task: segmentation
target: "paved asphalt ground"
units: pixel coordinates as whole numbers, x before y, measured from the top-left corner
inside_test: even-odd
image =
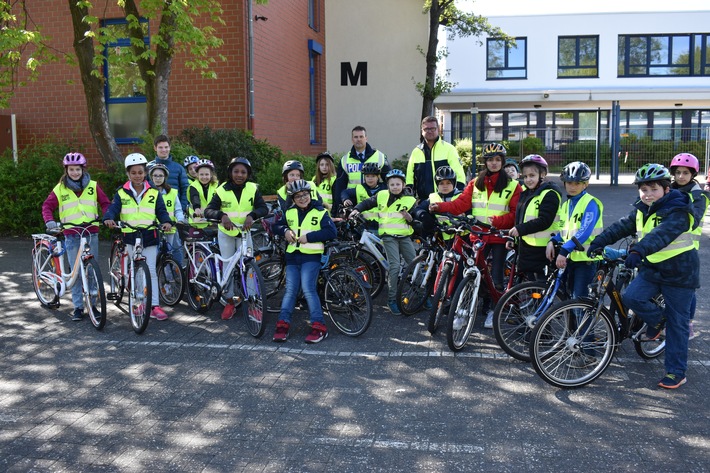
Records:
[[[455,356],[447,348],[444,332],[429,336],[422,316],[395,317],[384,310],[385,299],[379,297],[372,327],[359,338],[349,338],[333,331],[321,345],[305,345],[307,313],[297,312],[291,339],[280,346],[271,341],[276,316],[272,313],[263,339],[249,337],[242,319],[221,322],[218,306],[205,316],[194,314],[184,302],[171,311],[169,321],[152,321],[143,336],[132,332],[127,315],[109,302],[108,324],[98,333],[87,320],[77,323],[70,321],[71,303],[67,295],[57,311],[41,308],[30,286],[30,240],[0,239],[0,471],[342,472],[438,472],[643,471],[710,472],[710,417],[706,401],[710,386],[710,299],[706,287],[699,290],[696,327],[703,333],[691,342],[687,384],[672,392],[655,387],[663,372],[662,360],[643,361],[626,340],[606,373],[593,384],[577,390],[558,390],[544,383],[529,365],[509,358],[497,347],[492,331],[477,327],[466,349]],[[591,185],[591,192],[605,203],[605,220],[608,224],[627,212],[636,192],[634,186]],[[710,262],[710,243],[705,232],[700,260]],[[105,271],[108,247],[103,243],[101,261]],[[705,282],[710,276],[707,264],[700,275]]]

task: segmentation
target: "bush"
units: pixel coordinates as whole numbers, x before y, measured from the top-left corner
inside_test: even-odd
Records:
[[[208,156],[215,164],[220,181],[226,180],[226,168],[231,159],[238,156],[247,158],[251,163],[255,174],[259,174],[268,164],[275,162],[282,163],[286,160],[278,147],[271,145],[265,140],[256,139],[250,131],[235,129],[220,129],[214,130],[208,127],[200,128],[194,127],[183,130],[178,139],[196,150],[196,154],[201,157]]]
[[[523,139],[519,151],[517,155],[522,159],[523,157],[531,154],[535,154],[544,155],[546,149],[542,139],[532,136],[528,136]]]
[[[43,231],[45,227],[41,212],[41,206],[64,172],[62,161],[63,156],[72,149],[69,145],[49,142],[42,142],[33,144],[19,151],[17,166],[13,161],[10,149],[4,153],[0,159],[0,234],[7,236],[27,236],[32,233]]]
[[[471,165],[472,161],[472,140],[468,138],[464,138],[455,141],[454,145],[457,151],[464,169],[469,169]]]
[[[259,189],[264,196],[272,195],[276,194],[277,190],[283,185],[282,174],[283,163],[289,160],[296,160],[301,162],[304,167],[306,180],[312,180],[315,175],[316,168],[314,159],[310,157],[297,154],[287,154],[282,156],[282,160],[275,160],[267,163],[259,172],[255,172],[254,178],[255,182],[259,184]]]

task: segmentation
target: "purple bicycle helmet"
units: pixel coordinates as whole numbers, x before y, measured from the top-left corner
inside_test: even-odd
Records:
[[[70,152],[65,155],[63,159],[63,166],[75,165],[82,166],[86,166],[87,162],[83,154],[76,152]]]
[[[535,154],[525,156],[520,163],[520,167],[523,168],[528,165],[536,165],[541,168],[546,172],[548,171],[548,165],[546,161],[542,156]]]

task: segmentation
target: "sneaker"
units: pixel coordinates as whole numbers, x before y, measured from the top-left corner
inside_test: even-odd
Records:
[[[423,308],[426,310],[430,310],[432,307],[432,303],[430,299],[428,298],[427,298],[424,303]]]
[[[395,315],[401,315],[401,312],[396,301],[392,300],[388,302],[388,307],[392,314]]]
[[[224,320],[229,320],[233,318],[235,310],[235,305],[231,303],[227,303],[224,308],[221,314],[221,319]]]
[[[285,321],[279,320],[276,325],[276,329],[273,338],[273,342],[284,342],[287,340],[290,324]]]
[[[689,338],[687,339],[691,340],[697,337],[698,336],[698,332],[695,332],[694,328],[693,323],[694,322],[690,321],[689,326]]]
[[[158,320],[164,320],[168,319],[168,316],[160,306],[153,306],[150,315],[151,318],[154,318]]]
[[[686,383],[687,379],[685,376],[677,375],[668,373],[665,377],[659,381],[658,386],[662,388],[669,389],[675,389]]]
[[[596,357],[582,353],[580,353],[572,359],[569,365],[571,368],[580,369],[588,367],[593,365],[597,363]]]
[[[646,330],[645,334],[642,340],[647,341],[653,341],[658,339],[661,337],[665,323],[665,320],[661,320],[661,322],[654,326],[649,325]]]
[[[81,321],[83,318],[83,308],[76,308],[73,312],[71,320],[74,321]]]
[[[325,339],[328,335],[327,328],[323,323],[319,322],[313,322],[311,326],[311,330],[304,341],[309,344],[313,344],[318,343]]]
[[[494,313],[493,310],[489,310],[487,314],[486,318],[484,322],[484,328],[488,329],[492,329],[493,327],[493,317]]]

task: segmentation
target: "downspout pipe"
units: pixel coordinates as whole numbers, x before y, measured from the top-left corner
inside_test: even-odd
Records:
[[[254,39],[253,24],[254,20],[253,9],[253,0],[248,0],[247,4],[248,28],[248,86],[249,90],[248,103],[248,129],[253,132],[254,128],[254,76],[253,72],[254,60],[253,61],[254,53]]]

